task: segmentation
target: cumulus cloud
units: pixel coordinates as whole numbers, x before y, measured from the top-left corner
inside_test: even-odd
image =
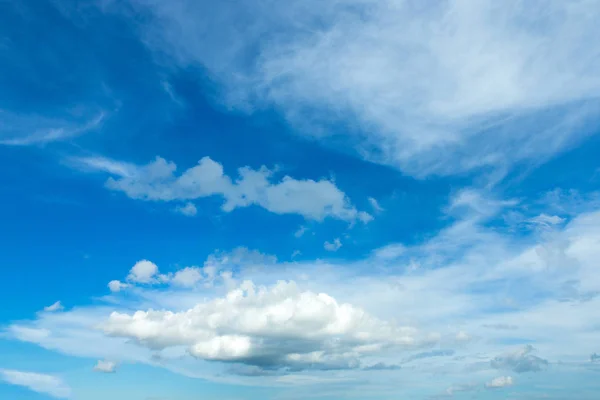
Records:
[[[151,283],[155,281],[159,271],[157,265],[150,261],[146,260],[140,260],[132,267],[126,280],[137,283]]]
[[[369,197],[368,200],[374,212],[379,213],[380,213],[386,210],[385,209],[381,207],[379,203],[375,198],[371,197]]]
[[[300,180],[287,176],[273,183],[274,172],[263,166],[256,170],[249,167],[238,168],[238,177],[235,181],[224,173],[222,165],[208,157],[202,158],[197,165],[188,169],[177,175],[175,164],[159,157],[149,164],[139,166],[96,157],[71,159],[70,163],[84,169],[99,170],[113,175],[106,181],[106,187],[111,190],[123,192],[130,198],[151,201],[176,201],[189,200],[212,196],[220,196],[224,198],[222,209],[228,213],[235,209],[256,205],[276,214],[299,214],[308,219],[320,221],[329,217],[351,222],[356,221],[368,222],[372,217],[367,213],[356,209],[345,194],[332,181],[324,179],[317,180],[307,179]],[[179,210],[190,215],[195,208],[189,203]]]
[[[44,306],[44,311],[49,312],[53,312],[63,310],[64,308],[60,301],[58,301],[49,306],[45,307]]]
[[[203,273],[202,269],[197,267],[186,267],[176,272],[171,279],[171,283],[175,285],[186,287],[193,287],[199,282],[204,279],[205,275]]]
[[[294,282],[280,282],[271,287],[258,287],[246,280],[240,287],[228,293],[226,297],[198,304],[194,308],[180,312],[147,310],[130,314],[114,312],[103,325],[104,333],[113,336],[131,338],[152,349],[161,349],[178,346],[186,346],[190,354],[200,359],[229,362],[234,362],[266,368],[304,369],[308,368],[327,369],[356,368],[362,356],[396,348],[410,348],[421,345],[430,339],[411,327],[396,326],[373,317],[362,310],[349,304],[340,304],[333,298],[323,293],[302,292]]]
[[[116,372],[117,364],[116,362],[104,360],[99,360],[94,367],[93,370],[97,372],[108,373],[112,373]]]
[[[331,252],[335,252],[338,250],[342,247],[342,244],[339,238],[336,238],[331,242],[326,241],[324,244],[324,249]]]
[[[7,383],[25,387],[33,391],[51,396],[57,398],[69,398],[71,394],[71,389],[60,378],[50,375],[31,372],[27,372],[15,370],[0,369],[0,379]]]
[[[497,389],[512,386],[514,383],[513,378],[509,376],[502,376],[493,379],[489,382],[485,384],[485,387],[489,389]]]
[[[533,354],[535,350],[530,344],[522,348],[497,357],[491,361],[491,365],[493,368],[511,370],[517,373],[531,372],[539,371],[549,363],[545,360]]]
[[[113,280],[108,283],[108,286],[111,292],[119,292],[124,289],[128,287],[129,287],[129,285],[118,280]]]
[[[345,130],[348,144],[364,157],[398,166],[409,173],[420,176],[433,173],[448,174],[489,166],[501,169],[525,161],[539,162],[567,148],[593,132],[589,123],[598,119],[598,94],[600,87],[600,51],[592,45],[600,34],[596,21],[600,16],[600,11],[585,0],[562,2],[537,2],[526,7],[521,1],[513,0],[499,4],[491,0],[468,2],[456,0],[416,5],[412,2],[357,0],[325,2],[314,0],[281,4],[266,0],[225,3],[210,7],[192,0],[181,0],[176,2],[130,2],[134,8],[151,16],[138,27],[144,43],[181,66],[202,65],[223,85],[223,103],[246,110],[266,104],[280,110],[300,133],[321,138],[337,130],[328,128],[337,121],[357,127]],[[277,40],[263,40],[276,34]]]

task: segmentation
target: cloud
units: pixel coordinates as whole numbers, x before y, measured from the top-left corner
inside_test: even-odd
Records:
[[[182,206],[176,206],[175,211],[183,215],[191,217],[195,216],[197,213],[197,209],[196,207],[193,203],[189,202]]]
[[[374,212],[379,213],[380,213],[386,210],[385,209],[381,207],[379,203],[375,198],[371,197],[369,197],[368,200]]]
[[[548,364],[548,361],[532,354],[535,350],[532,345],[527,345],[520,349],[495,358],[491,362],[491,367],[498,369],[504,369],[511,370],[517,373],[532,372],[539,371]]]
[[[116,373],[117,363],[111,361],[103,360],[99,360],[94,367],[93,370],[97,372],[108,373]]]
[[[400,365],[392,364],[387,364],[382,362],[364,367],[363,370],[370,371],[375,371],[394,370],[398,370],[402,368]]]
[[[151,201],[176,201],[189,200],[212,196],[222,196],[225,201],[221,208],[227,213],[235,209],[256,205],[276,214],[299,214],[308,219],[320,221],[329,217],[351,222],[358,220],[366,222],[373,218],[367,213],[359,211],[351,204],[349,199],[332,181],[321,179],[317,181],[310,179],[298,180],[285,175],[279,182],[272,182],[274,172],[263,166],[257,170],[247,167],[238,168],[238,177],[235,181],[225,174],[222,165],[207,157],[202,158],[197,165],[188,169],[177,175],[175,164],[159,157],[149,164],[138,166],[102,158],[71,158],[70,164],[84,170],[99,170],[113,175],[106,181],[106,187],[111,190],[123,192],[130,198]]]
[[[302,292],[294,282],[280,282],[271,287],[256,287],[251,281],[245,281],[236,289],[229,292],[225,297],[199,304],[186,311],[178,312],[147,310],[130,314],[114,312],[102,326],[107,335],[133,339],[152,349],[163,349],[171,347],[185,346],[191,355],[200,359],[229,362],[234,362],[266,368],[287,368],[298,370],[313,368],[324,369],[358,368],[360,357],[395,348],[410,348],[421,345],[429,340],[414,328],[396,326],[372,317],[362,310],[349,304],[341,304],[325,293]]]
[[[44,311],[49,312],[53,312],[63,310],[64,308],[60,301],[58,301],[49,306],[45,307],[44,306]]]
[[[191,287],[195,286],[198,282],[202,281],[205,277],[203,274],[202,269],[197,267],[186,267],[176,272],[171,279],[172,284],[184,287]]]
[[[265,104],[278,109],[296,130],[303,134],[326,140],[336,122],[356,128],[345,129],[346,143],[365,158],[394,165],[413,175],[452,174],[490,166],[501,170],[522,162],[540,162],[570,147],[590,134],[598,118],[598,93],[600,88],[600,52],[592,45],[600,30],[595,22],[600,16],[600,11],[584,0],[565,2],[539,2],[527,7],[517,0],[510,0],[501,7],[491,0],[473,3],[454,0],[417,6],[411,2],[356,0],[325,2],[314,0],[285,5],[264,0],[212,7],[189,0],[175,2],[131,1],[130,5],[139,12],[146,12],[150,17],[137,27],[145,44],[181,66],[200,65],[223,86],[222,100],[227,106],[250,111]],[[265,41],[263,37],[274,37],[278,39]]]
[[[201,266],[185,267],[166,275],[154,274],[154,284],[130,284],[127,294],[116,293],[109,298],[56,313],[38,313],[32,321],[15,321],[6,328],[7,337],[39,345],[47,349],[81,357],[156,365],[190,377],[247,384],[281,385],[280,375],[293,374],[286,382],[321,382],[330,375],[343,376],[365,390],[364,378],[396,383],[398,371],[391,369],[370,373],[364,369],[377,364],[398,365],[410,355],[442,350],[453,351],[453,356],[416,358],[401,372],[405,378],[441,392],[475,372],[488,380],[498,369],[512,373],[534,371],[552,363],[558,372],[572,373],[555,360],[582,360],[590,357],[589,345],[597,335],[596,313],[600,304],[600,296],[582,300],[564,296],[566,282],[584,294],[600,290],[596,261],[600,255],[600,211],[573,216],[551,236],[516,236],[499,224],[501,214],[512,210],[510,203],[488,201],[499,206],[488,209],[483,201],[452,201],[466,208],[453,215],[455,221],[428,239],[415,243],[399,243],[358,260],[278,262],[274,257],[243,248],[210,254]],[[203,279],[194,286],[178,286],[172,282],[178,271],[202,267]],[[568,263],[554,262],[536,250],[540,246],[557,247],[557,254],[569,254]],[[253,376],[229,373],[229,369],[237,365],[255,366]],[[539,349],[543,359],[529,345],[506,353],[506,343],[522,343],[525,339]],[[456,332],[478,339],[459,343]],[[413,261],[423,266],[416,270],[408,269]],[[338,326],[347,326],[334,334],[329,328]],[[407,339],[404,344],[394,342],[404,335]],[[433,373],[441,380],[430,381]],[[395,329],[408,329],[397,335]]]
[[[595,362],[600,361],[600,355],[599,355],[595,353],[594,353],[590,355],[590,360],[591,362]]]
[[[99,128],[105,118],[105,114],[101,112],[90,119],[85,121],[74,122],[70,120],[64,120],[48,118],[33,115],[19,115],[0,110],[0,118],[4,122],[0,127],[0,145],[20,146],[41,145],[53,142],[62,141],[76,137]]]
[[[129,287],[129,285],[118,280],[113,280],[108,283],[108,286],[111,292],[119,292],[124,289],[128,287]]]
[[[332,252],[336,252],[338,250],[342,247],[342,244],[339,238],[335,238],[332,243],[327,241],[324,243],[324,246],[325,250]]]
[[[514,382],[512,377],[508,376],[502,376],[493,379],[488,383],[485,384],[485,387],[489,389],[497,389],[506,387],[513,386]]]
[[[59,378],[51,375],[13,370],[4,369],[0,369],[0,379],[10,384],[15,385],[22,386],[36,392],[45,394],[57,398],[69,398],[71,394],[71,389]]]
[[[128,276],[127,275],[127,280],[132,282],[139,283],[150,283],[154,282],[158,273],[158,269],[157,265],[147,260],[140,260],[132,267]]]
[[[300,226],[297,231],[295,231],[294,235],[296,238],[300,238],[301,237],[305,234],[308,229],[306,226]]]

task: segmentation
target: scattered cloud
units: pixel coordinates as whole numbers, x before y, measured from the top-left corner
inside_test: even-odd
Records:
[[[295,230],[294,236],[297,238],[299,238],[303,236],[308,230],[309,229],[305,226],[300,226],[296,232]]]
[[[338,250],[342,247],[342,244],[339,238],[335,238],[332,242],[325,241],[324,246],[325,250],[332,252],[336,252]]]
[[[108,286],[111,292],[119,292],[124,289],[128,287],[129,287],[129,285],[118,280],[113,280],[108,283]]]
[[[514,382],[512,377],[508,376],[502,376],[493,379],[488,383],[485,384],[485,387],[489,389],[497,389],[506,387],[513,386]]]
[[[84,170],[99,170],[112,175],[105,184],[108,189],[125,193],[130,198],[149,201],[176,201],[189,200],[212,196],[222,196],[225,201],[222,207],[223,211],[230,212],[235,209],[256,205],[276,214],[299,214],[308,219],[320,221],[327,217],[353,222],[357,220],[367,223],[372,217],[367,213],[356,209],[345,194],[332,181],[321,179],[317,181],[310,179],[298,180],[286,175],[279,182],[272,182],[275,173],[263,166],[257,170],[247,167],[238,168],[239,177],[235,180],[224,174],[222,165],[208,157],[202,158],[197,165],[184,171],[180,175],[176,175],[176,165],[159,157],[147,165],[139,166],[103,158],[93,157],[71,159],[70,164]]]
[[[99,360],[94,367],[93,370],[97,372],[108,373],[114,373],[116,372],[117,364],[116,362],[104,360]]]
[[[381,207],[379,203],[375,198],[371,197],[369,197],[368,200],[372,208],[375,213],[380,213],[384,211],[385,211],[385,209]]]
[[[600,355],[596,354],[598,353],[594,353],[590,355],[590,361],[592,362],[596,362],[600,361]]]
[[[58,301],[47,307],[44,307],[44,311],[49,312],[54,312],[59,311],[64,309],[64,308],[60,301]]]
[[[60,378],[50,375],[42,374],[38,373],[4,369],[0,369],[0,380],[13,385],[23,386],[33,391],[51,396],[57,398],[69,398],[71,394],[71,390]]]
[[[511,370],[517,373],[532,372],[539,371],[548,364],[548,361],[532,354],[535,350],[532,345],[527,345],[522,348],[495,358],[491,362],[492,368]]]
[[[189,202],[182,206],[177,206],[175,209],[176,212],[186,216],[192,217],[197,215],[197,209],[196,207],[193,203]]]

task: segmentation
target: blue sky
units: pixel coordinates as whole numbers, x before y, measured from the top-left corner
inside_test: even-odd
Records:
[[[600,242],[600,51],[594,44],[600,36],[600,3],[592,1],[507,2],[354,0],[272,2],[268,0],[217,2],[180,0],[8,1],[0,3],[0,213],[2,289],[0,315],[0,398],[31,400],[61,398],[77,400],[316,399],[596,399],[599,372]]]

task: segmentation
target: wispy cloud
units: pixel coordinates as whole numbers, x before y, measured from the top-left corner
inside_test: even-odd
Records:
[[[490,166],[502,170],[520,162],[541,162],[595,132],[588,123],[600,119],[597,94],[600,90],[600,51],[593,44],[600,33],[596,20],[600,17],[600,10],[585,0],[538,2],[525,7],[521,1],[513,0],[499,4],[491,0],[473,3],[456,0],[418,5],[412,2],[357,0],[286,2],[261,1],[211,4],[209,11],[203,2],[182,0],[171,2],[130,2],[134,7],[148,12],[153,16],[138,27],[145,43],[155,50],[170,55],[174,63],[203,65],[223,86],[223,102],[250,110],[258,103],[266,103],[280,110],[300,133],[322,137],[327,136],[332,123],[354,121],[359,128],[347,131],[347,145],[352,146],[364,157],[397,166],[413,175],[450,174]],[[262,40],[277,32],[276,40]]]
[[[47,144],[51,142],[62,141],[76,137],[99,128],[105,118],[105,113],[101,112],[89,120],[78,123],[70,121],[40,117],[36,116],[11,114],[0,110],[0,119],[2,119],[2,123],[0,123],[0,145],[23,146]]]
[[[56,398],[69,398],[71,394],[71,389],[59,378],[51,375],[29,372],[20,371],[16,370],[0,369],[0,379],[7,383],[25,387],[33,391],[49,395]]]

